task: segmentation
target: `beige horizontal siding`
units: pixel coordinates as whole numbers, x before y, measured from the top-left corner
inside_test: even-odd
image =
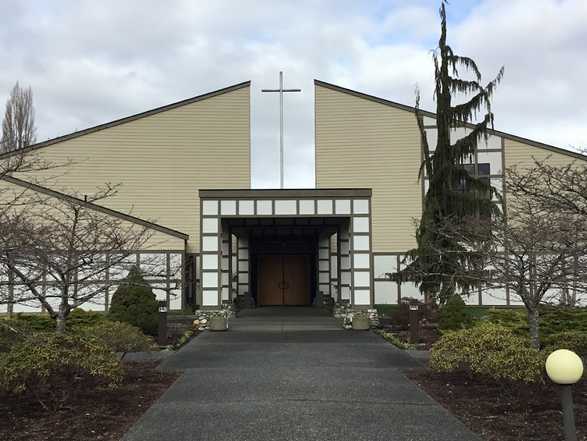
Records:
[[[516,166],[522,168],[530,168],[534,167],[534,160],[542,161],[548,158],[548,163],[557,166],[563,166],[573,162],[581,160],[570,155],[556,152],[528,144],[506,138],[504,147],[505,161],[505,167],[509,167]]]
[[[31,215],[35,216],[35,210],[42,210],[46,211],[48,207],[53,207],[56,212],[64,207],[61,204],[62,199],[58,197],[50,196],[44,193],[38,193],[34,190],[0,179],[0,209],[7,209],[7,204],[17,210],[20,209],[27,210]],[[143,250],[162,250],[185,251],[185,240],[181,238],[162,231],[156,230],[120,217],[104,213],[103,216],[111,216],[116,220],[121,220],[120,227],[126,231],[136,231],[138,235],[146,227],[146,241]],[[42,199],[45,203],[41,206],[34,203]],[[14,201],[19,201],[15,205]]]
[[[419,135],[416,121],[413,113],[317,85],[315,89],[316,110],[316,184],[318,188],[350,187],[365,187],[373,189],[372,204],[373,252],[400,251],[410,249],[416,245],[414,237],[415,229],[413,220],[421,216],[422,202],[421,184],[417,177],[421,159]]]
[[[189,234],[188,250],[196,253],[199,249],[199,222],[200,210],[198,188],[250,188],[250,87],[245,87],[219,95],[42,148],[37,152],[56,164],[72,161],[63,175],[43,184],[63,192],[93,193],[98,186],[108,182],[121,185],[117,195],[103,202],[104,206]]]

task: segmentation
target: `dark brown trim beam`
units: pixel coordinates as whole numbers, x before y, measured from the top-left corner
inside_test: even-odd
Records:
[[[328,197],[347,198],[366,198],[370,197],[372,192],[370,188],[341,188],[337,189],[199,189],[199,198],[228,199],[236,199],[253,198],[257,199],[264,198],[324,198]]]

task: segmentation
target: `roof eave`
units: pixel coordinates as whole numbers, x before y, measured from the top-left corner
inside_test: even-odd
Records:
[[[367,94],[316,79],[314,79],[314,85],[323,87],[340,92],[355,96],[389,106],[414,113],[416,111],[415,107],[403,104]],[[580,153],[571,151],[563,148],[547,144],[505,132],[493,129],[489,129],[490,134],[526,144],[554,152],[570,156],[578,159],[587,161],[587,156]],[[436,118],[436,114],[430,111],[419,109],[420,113],[424,116]],[[469,127],[474,127],[474,124],[465,124]]]
[[[130,122],[190,104],[224,94],[250,86],[251,82],[250,80],[200,95],[162,106],[94,126],[31,145],[21,149],[0,154],[0,159],[15,155],[22,154],[65,141],[73,139],[89,134]]]

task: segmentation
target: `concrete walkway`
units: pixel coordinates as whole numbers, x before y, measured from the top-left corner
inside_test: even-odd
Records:
[[[229,331],[222,333],[207,332],[194,339],[180,351],[163,361],[163,369],[183,369],[181,377],[146,413],[125,437],[124,441],[194,441],[198,440],[221,441],[293,440],[315,441],[480,440],[458,421],[405,377],[401,370],[417,365],[414,360],[370,332],[356,332],[340,330],[331,317],[324,316],[318,309],[295,308],[261,308],[232,320]]]

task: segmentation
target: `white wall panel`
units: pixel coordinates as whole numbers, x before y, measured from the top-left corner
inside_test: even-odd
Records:
[[[355,289],[354,292],[354,303],[357,305],[369,305],[370,303],[370,291],[368,290],[359,290]]]
[[[237,213],[236,200],[222,200],[221,203],[221,214],[224,215],[236,215]]]
[[[335,203],[335,213],[338,214],[350,214],[351,212],[351,204],[350,200],[336,200]]]
[[[397,304],[397,294],[398,290],[396,282],[386,281],[375,281],[374,286],[374,290],[375,304]]]
[[[238,203],[239,215],[253,215],[254,213],[254,201],[252,200],[239,200]]]
[[[318,214],[325,214],[323,215],[333,214],[333,201],[331,200],[317,200],[317,208]]]
[[[214,200],[204,200],[203,203],[203,215],[218,215],[218,201]]]
[[[218,305],[218,292],[215,290],[203,290],[202,292],[203,306],[214,306]]]
[[[303,215],[314,215],[315,213],[315,200],[305,200],[305,199],[299,201],[300,214]]]
[[[257,207],[257,214],[260,215],[272,215],[272,201],[270,200],[258,200],[256,201]]]

